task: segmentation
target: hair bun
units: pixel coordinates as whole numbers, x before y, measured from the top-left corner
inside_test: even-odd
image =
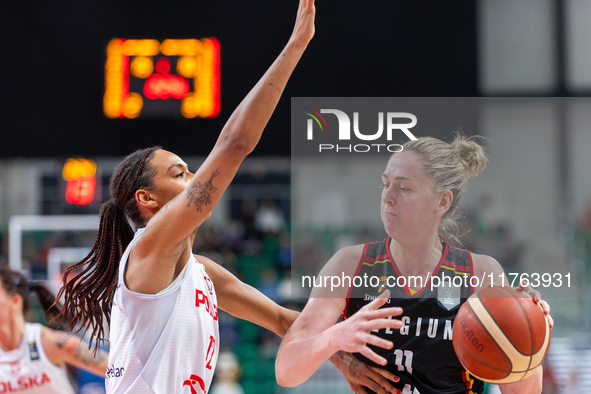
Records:
[[[476,141],[479,137],[473,136],[467,138],[462,134],[458,133],[451,144],[451,146],[458,156],[465,168],[468,177],[476,176],[486,167],[488,159],[483,147]]]

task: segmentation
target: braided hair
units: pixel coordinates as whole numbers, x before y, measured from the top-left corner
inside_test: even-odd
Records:
[[[158,169],[149,164],[156,151],[162,147],[152,147],[136,151],[124,158],[115,170],[110,180],[109,188],[111,199],[102,204],[99,211],[100,223],[95,243],[91,251],[82,261],[67,268],[63,277],[63,285],[58,294],[58,299],[64,296],[64,307],[58,316],[63,320],[67,328],[76,332],[91,330],[90,345],[98,349],[100,341],[104,341],[104,317],[110,324],[111,307],[116,287],[120,260],[126,248],[134,237],[134,232],[128,221],[127,216],[138,227],[142,227],[146,224],[135,201],[135,192],[139,189],[150,190],[153,186],[154,177]],[[76,275],[69,279],[70,274]],[[74,272],[80,270],[79,274]]]

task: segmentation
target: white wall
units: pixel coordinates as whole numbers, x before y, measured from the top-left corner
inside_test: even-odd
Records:
[[[573,210],[576,216],[581,214],[586,203],[591,203],[591,98],[578,98],[575,100],[569,100],[573,103],[569,108],[567,119],[570,127],[569,152],[570,165],[572,173],[572,188],[574,205]]]
[[[584,89],[588,90],[591,89],[591,48],[588,43],[591,42],[591,3],[587,0],[565,0],[566,10],[565,20],[566,24],[566,53],[567,83],[568,87],[574,91]]]
[[[478,0],[478,20],[477,18],[480,86],[481,92],[486,95],[523,92],[543,94],[554,89],[557,81],[556,74],[556,51],[554,17],[554,0]]]

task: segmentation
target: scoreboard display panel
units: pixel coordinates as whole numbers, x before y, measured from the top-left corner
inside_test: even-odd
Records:
[[[220,113],[220,43],[215,37],[199,39],[166,39],[161,42],[154,39],[127,40],[123,38],[112,38],[107,47],[107,56],[105,66],[105,90],[103,102],[104,115],[109,118],[145,118],[181,116],[187,118],[214,118]]]

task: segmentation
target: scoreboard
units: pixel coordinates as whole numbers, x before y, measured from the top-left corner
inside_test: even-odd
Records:
[[[220,113],[220,43],[215,37],[200,39],[167,39],[160,42],[154,39],[127,40],[123,38],[112,38],[107,47],[107,56],[105,66],[105,91],[103,101],[104,115],[109,118],[167,117],[182,116],[186,118],[214,118]]]

